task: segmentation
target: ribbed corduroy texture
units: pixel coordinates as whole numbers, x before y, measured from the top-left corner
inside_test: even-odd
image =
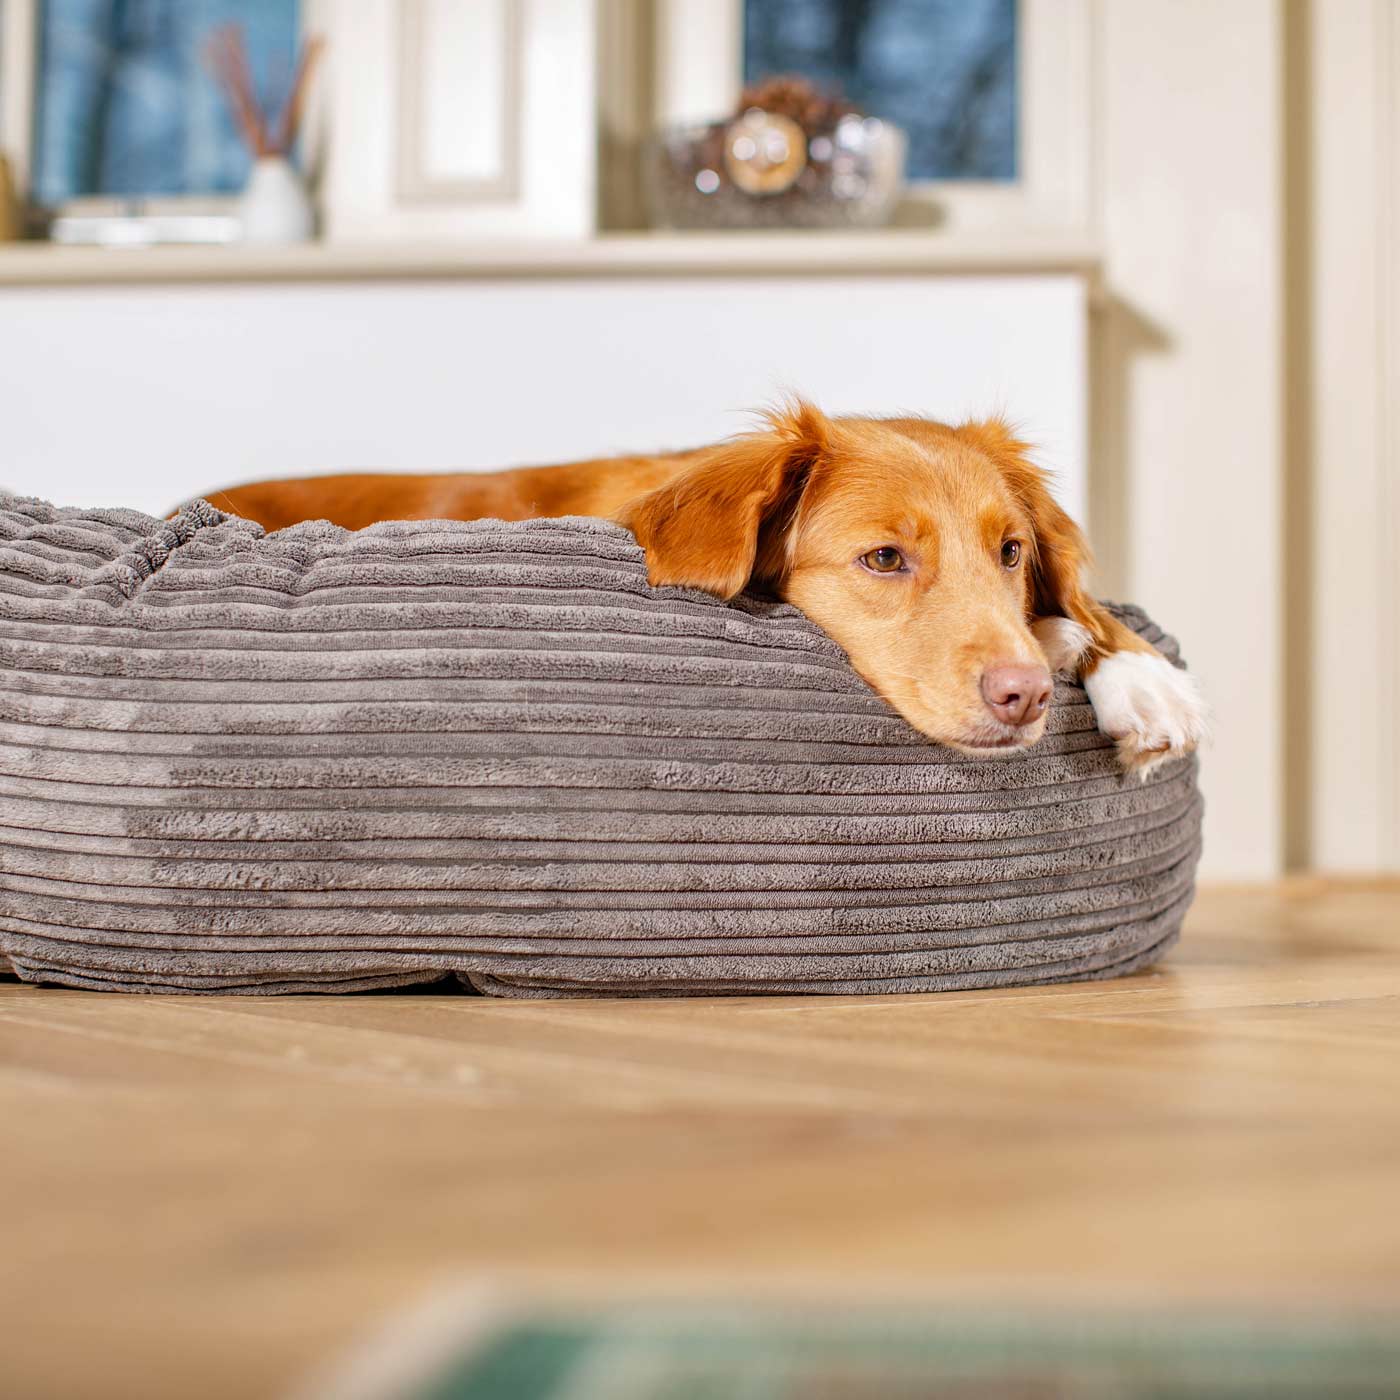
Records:
[[[269,535],[200,501],[167,523],[130,511],[61,511],[35,500],[0,497],[0,949],[24,979],[141,991],[326,992],[413,983],[453,972],[482,991],[504,994],[939,990],[1117,975],[1154,960],[1175,938],[1191,895],[1201,816],[1192,760],[1165,765],[1145,784],[1121,774],[1080,688],[1058,684],[1048,736],[1027,754],[980,762],[927,743],[869,690],[826,636],[791,608],[647,586],[641,550],[623,529],[593,520],[386,523],[354,534],[317,522]],[[1176,645],[1137,611],[1126,619],[1173,658]]]

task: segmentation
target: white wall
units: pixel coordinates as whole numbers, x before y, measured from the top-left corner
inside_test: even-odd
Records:
[[[256,477],[359,469],[420,470],[475,469],[703,443],[749,427],[748,413],[788,389],[802,391],[830,412],[918,412],[953,418],[1010,409],[1061,474],[1062,497],[1073,511],[1083,512],[1086,426],[1086,291],[1079,276],[813,276],[752,278],[725,276],[507,279],[416,283],[0,289],[0,419],[4,424],[3,484],[70,504],[123,504],[161,513],[194,493]]]

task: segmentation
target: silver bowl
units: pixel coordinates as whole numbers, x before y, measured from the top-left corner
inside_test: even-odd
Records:
[[[853,115],[841,118],[831,129],[807,136],[793,121],[754,109],[734,121],[663,128],[646,149],[645,188],[654,225],[679,229],[835,228],[883,226],[889,222],[902,189],[907,140],[902,129],[880,119]]]

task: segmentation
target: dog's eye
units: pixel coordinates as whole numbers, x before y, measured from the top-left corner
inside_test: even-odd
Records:
[[[902,570],[905,566],[905,561],[899,550],[889,545],[868,552],[861,557],[861,563],[872,572],[881,573],[890,573]]]
[[[1022,550],[1021,542],[1014,540],[1008,540],[1003,545],[1001,551],[1001,560],[1005,568],[1014,569],[1020,562]]]

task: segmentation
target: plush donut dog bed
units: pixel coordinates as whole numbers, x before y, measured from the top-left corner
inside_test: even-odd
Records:
[[[31,499],[0,497],[0,954],[24,980],[142,991],[339,992],[457,976],[482,991],[507,995],[922,991],[1115,976],[1154,961],[1175,938],[1191,896],[1201,817],[1193,759],[1164,765],[1145,784],[1122,774],[1080,688],[1060,682],[1047,738],[1026,754],[980,762],[928,743],[871,692],[825,635],[788,607],[648,586],[640,549],[622,528],[594,520],[390,522],[354,534],[317,522],[271,534],[198,501],[169,522],[122,510],[61,510]],[[1176,645],[1139,611],[1120,615],[1173,658]]]

